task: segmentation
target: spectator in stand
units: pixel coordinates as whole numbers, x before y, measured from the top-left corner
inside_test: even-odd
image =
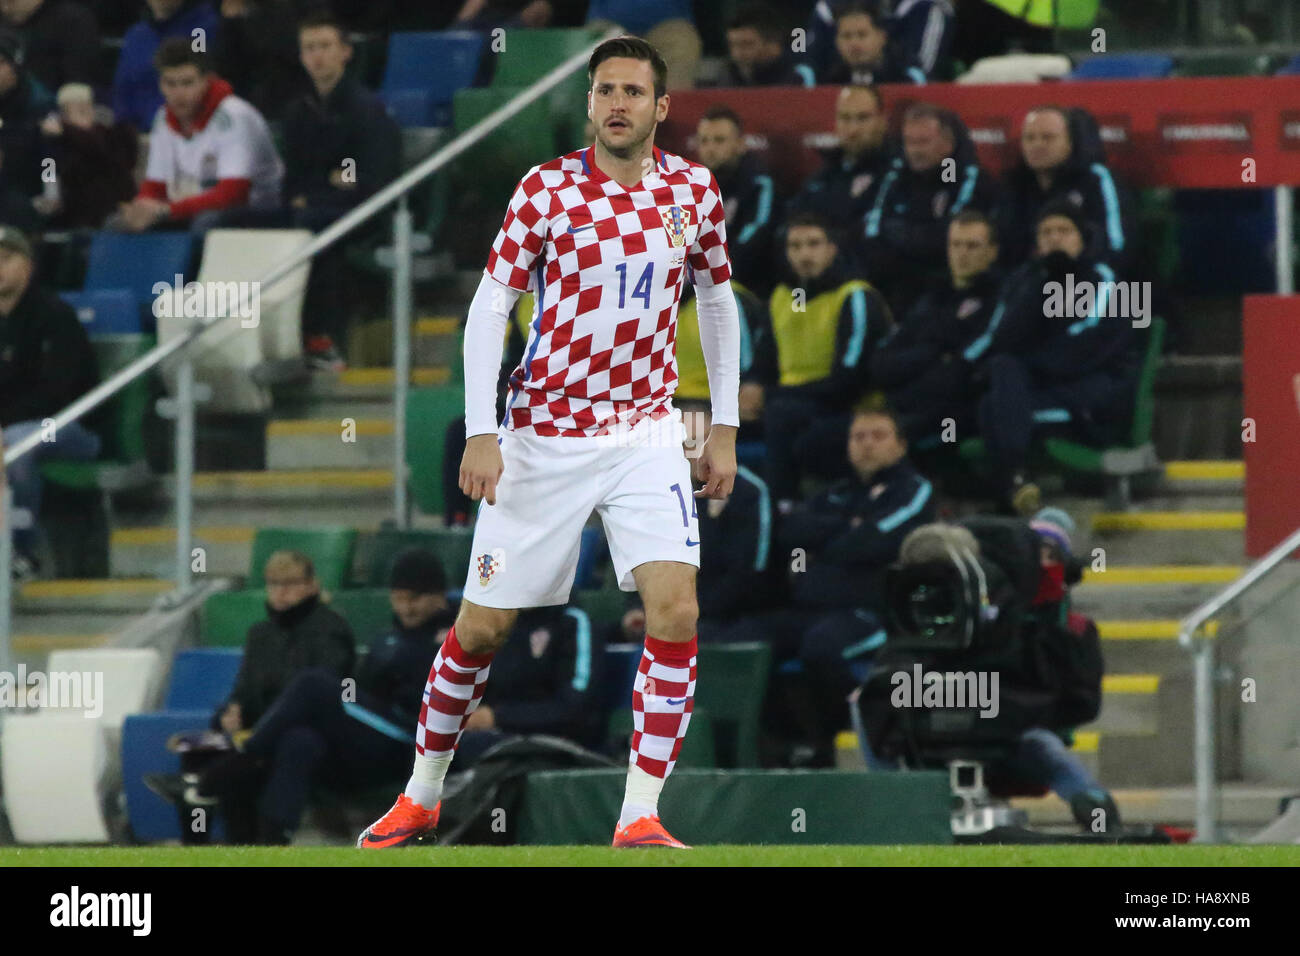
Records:
[[[994,186],[990,176],[979,167],[973,144],[963,123],[952,112],[919,102],[907,108],[902,123],[903,155],[895,158],[876,193],[864,221],[862,256],[866,276],[881,287],[897,315],[904,315],[926,287],[946,281],[945,251],[950,218],[967,207],[989,212],[994,200]]]
[[[397,555],[390,572],[390,601],[394,615],[390,629],[374,638],[356,672],[352,695],[342,680],[352,670],[339,668],[341,642],[320,661],[295,668],[255,724],[244,723],[252,732],[239,736],[239,745],[197,773],[147,776],[150,787],[178,806],[186,818],[191,807],[220,803],[243,824],[237,842],[289,844],[317,782],[347,792],[403,779],[409,769],[411,745],[410,727],[419,721],[420,703],[437,649],[455,620],[456,608],[446,597],[445,573],[438,557],[425,549],[411,548]],[[317,605],[327,616],[338,616]],[[255,821],[250,835],[247,821]]]
[[[41,171],[44,152],[38,123],[56,107],[49,91],[31,76],[23,66],[21,40],[11,31],[0,28],[0,151],[3,155],[4,178],[8,187],[29,197],[42,193]]]
[[[907,443],[893,414],[885,410],[863,405],[856,409],[846,430],[851,475],[806,502],[779,523],[777,553],[803,555],[803,563],[788,574],[793,605],[770,612],[754,624],[753,636],[770,641],[777,661],[798,660],[802,666],[806,696],[802,710],[806,716],[804,731],[814,764],[831,766],[833,733],[849,725],[846,697],[860,679],[872,653],[884,643],[883,612],[883,574],[896,559],[902,540],[914,528],[933,519],[932,485],[907,460]]]
[[[967,361],[976,362],[987,354],[987,389],[979,406],[979,426],[991,458],[999,501],[1008,510],[1028,517],[1040,508],[1041,491],[1026,472],[1031,440],[1049,428],[1081,441],[1100,443],[1114,436],[1107,433],[1124,420],[1136,381],[1140,359],[1135,352],[1130,318],[1113,302],[1115,274],[1110,266],[1088,254],[1088,226],[1079,208],[1063,199],[1042,208],[1037,221],[1037,255],[1010,276],[989,328],[963,352]],[[1080,294],[1085,287],[1093,293],[1089,298]]]
[[[266,121],[249,103],[234,95],[228,82],[209,71],[207,56],[193,50],[188,39],[172,38],[159,46],[156,61],[166,104],[157,114],[151,133],[145,179],[136,198],[122,206],[114,225],[129,232],[141,232],[162,224],[185,227],[198,234],[219,226],[244,226],[268,220],[278,213],[283,165],[274,147]]]
[[[1105,163],[1104,147],[1094,118],[1083,109],[1042,106],[1027,112],[1021,131],[1021,162],[1006,175],[995,217],[1005,245],[1006,262],[1019,265],[1032,253],[1035,240],[1034,227],[1039,212],[1048,204],[1064,199],[1077,207],[1089,227],[1090,241],[1089,253],[1124,273],[1135,256],[1131,201],[1127,191],[1121,188]]]
[[[787,511],[799,494],[799,483],[803,464],[828,469],[823,477],[839,478],[847,468],[840,451],[852,408],[870,388],[871,353],[892,325],[891,313],[882,296],[867,282],[851,277],[828,224],[812,213],[802,213],[790,218],[785,236],[789,272],[770,297],[769,306],[773,335],[759,343],[755,360],[758,374],[778,383],[757,401],[766,406],[763,413],[767,450],[767,482],[780,511]],[[758,387],[754,382],[742,385],[742,393]],[[755,400],[742,394],[742,405]]]
[[[97,70],[100,54],[98,28],[93,14],[83,4],[69,0],[0,0],[0,10],[5,26],[17,33],[23,44],[25,66],[28,72],[48,90],[56,90],[68,82],[93,83],[98,79]]]
[[[728,23],[726,35],[729,56],[725,78],[722,85],[735,87],[772,86],[814,86],[816,81],[813,72],[806,64],[796,64],[789,52],[791,35],[783,26],[779,12],[767,4],[751,3],[741,7]]]
[[[204,50],[214,50],[219,33],[220,20],[211,3],[206,0],[146,0],[147,6],[143,19],[125,33],[113,81],[113,109],[118,120],[128,122],[141,132],[151,131],[157,113],[163,102],[155,56],[161,44],[169,38],[180,38],[189,43],[201,36],[205,39]]]
[[[220,0],[220,41],[216,53],[216,70],[229,81],[237,94],[251,103],[270,122],[274,123],[287,113],[288,105],[308,89],[309,84],[300,64],[297,23],[299,18],[297,8],[304,5],[303,0]]]
[[[61,228],[98,228],[123,203],[135,194],[134,172],[139,141],[134,130],[123,122],[110,125],[97,119],[92,87],[72,82],[59,89],[57,100],[59,111],[42,121],[41,130],[52,147],[58,173],[58,197],[43,203],[44,196],[34,201],[43,204],[42,212],[51,217],[51,224]]]
[[[884,18],[882,27],[887,30],[892,44],[896,46],[901,60],[920,69],[927,81],[944,81],[952,79],[953,69],[951,54],[956,24],[952,0],[884,0],[871,6]],[[809,59],[820,76],[836,61],[837,15],[843,9],[861,4],[861,0],[819,0],[815,6],[809,28]]]
[[[734,276],[749,289],[764,295],[771,290],[775,198],[772,178],[762,161],[746,149],[742,123],[738,115],[729,107],[717,104],[707,110],[697,125],[698,160],[713,172],[724,201],[729,249]]]
[[[991,221],[978,210],[966,209],[954,216],[948,228],[947,256],[950,280],[923,293],[906,317],[878,347],[872,357],[872,380],[883,389],[912,448],[933,447],[944,438],[945,419],[951,419],[958,439],[975,432],[973,411],[979,397],[974,385],[975,367],[963,357],[965,349],[987,330],[998,303],[1002,275],[995,266],[998,256],[998,239]]]
[[[589,0],[586,23],[594,28],[618,28],[624,33],[643,38],[661,53],[667,66],[667,90],[689,89],[695,85],[695,75],[702,52],[702,41],[695,25],[691,0]]]
[[[925,84],[926,74],[908,59],[906,55],[891,39],[885,18],[873,4],[860,2],[842,6],[835,14],[835,39],[836,57],[819,75],[819,84],[835,85],[852,84],[864,85],[898,83]]]
[[[43,436],[33,450],[8,468],[6,477],[13,492],[15,514],[24,513],[26,528],[15,519],[13,576],[23,581],[37,574],[35,525],[39,516],[42,486],[40,463],[50,460],[93,460],[100,451],[100,437],[91,429],[99,423],[93,418],[72,422],[55,429],[47,424],[50,418],[100,382],[96,360],[86,335],[72,307],[33,281],[32,249],[24,233],[10,226],[0,226],[0,416],[4,447],[11,447],[35,432]]]
[[[879,91],[873,86],[849,85],[841,90],[836,101],[835,130],[839,145],[823,153],[823,165],[817,173],[805,181],[802,189],[789,203],[789,212],[810,211],[823,217],[842,234],[846,235],[860,229],[873,196],[892,160],[892,153],[886,144],[887,120]]]
[[[318,232],[393,180],[400,171],[400,130],[378,98],[346,73],[353,50],[340,24],[326,10],[305,18],[298,29],[302,63],[313,86],[289,107],[283,127],[285,170],[284,188],[293,225]],[[346,338],[350,281],[345,245],[335,245],[321,254],[312,271],[303,310],[305,350],[309,362],[316,367],[336,370],[344,367],[339,345]]]

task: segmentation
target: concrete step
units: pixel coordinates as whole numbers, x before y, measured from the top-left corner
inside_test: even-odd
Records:
[[[1086,555],[1094,558],[1098,547],[1105,551],[1107,560],[1128,564],[1142,564],[1153,561],[1169,564],[1227,564],[1245,561],[1244,544],[1245,513],[1240,507],[1226,510],[1156,510],[1145,508],[1124,512],[1100,512],[1091,516]]]
[[[345,524],[357,527],[376,527],[393,517],[393,472],[383,468],[294,470],[198,472],[193,482],[196,526],[262,525],[316,525]],[[161,481],[161,492],[152,510],[134,512],[126,518],[134,525],[174,525],[175,483],[171,475]]]
[[[1187,652],[1179,646],[1177,639],[1179,620],[1175,618],[1156,619],[1103,619],[1097,621],[1107,673],[1163,673],[1166,669],[1186,666]],[[1207,630],[1211,635],[1218,632],[1217,622],[1211,622]]]
[[[166,577],[174,574],[176,530],[174,526],[123,527],[114,529],[110,536],[110,569],[113,576]],[[242,576],[248,573],[253,539],[256,529],[253,525],[198,526],[194,530],[194,546],[204,548],[204,573],[225,576]]]
[[[459,344],[460,319],[456,315],[418,318],[414,324],[412,340],[412,365],[419,367],[450,367],[452,363],[460,361]]]
[[[1237,578],[1244,568],[1239,565],[1128,565],[1108,563],[1105,572],[1087,571],[1082,583],[1073,590],[1074,609],[1097,619],[1129,619],[1180,618]]]
[[[65,579],[34,581],[22,585],[15,594],[14,610],[17,615],[75,614],[133,616],[148,610],[158,596],[173,590],[173,582],[167,579],[146,577],[142,578]]]
[[[389,467],[393,464],[395,426],[391,419],[377,418],[348,418],[323,418],[275,420],[268,423],[266,434],[266,461],[268,470],[327,469],[364,469]]]
[[[1114,734],[1150,734],[1156,732],[1158,725],[1158,697],[1161,677],[1157,674],[1105,674],[1102,683],[1102,707],[1097,720],[1079,729],[1105,735]]]
[[[315,371],[307,383],[278,386],[273,391],[276,418],[391,418],[392,401],[395,375],[392,367],[364,367],[348,369],[341,372]],[[452,377],[451,366],[413,368],[410,382],[413,387],[431,387],[448,383]]]

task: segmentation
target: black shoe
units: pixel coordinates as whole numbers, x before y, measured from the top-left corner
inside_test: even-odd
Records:
[[[1071,812],[1076,822],[1085,830],[1091,833],[1106,834],[1119,834],[1122,829],[1119,810],[1108,792],[1100,790],[1090,790],[1076,795],[1070,802]]]
[[[199,778],[198,774],[180,774],[148,773],[142,778],[148,788],[168,803],[178,806],[212,806],[218,802],[217,798],[204,795],[199,791],[198,784]]]

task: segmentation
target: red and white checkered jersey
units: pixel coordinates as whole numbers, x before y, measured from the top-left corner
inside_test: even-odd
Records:
[[[633,187],[624,187],[598,169],[591,146],[535,167],[519,182],[488,260],[486,275],[515,289],[535,292],[535,306],[523,360],[512,375],[505,427],[542,436],[598,436],[649,417],[664,418],[677,381],[675,346],[677,309],[688,270],[695,286],[714,285],[730,279],[723,203],[715,180],[707,168],[656,148],[654,169]]]

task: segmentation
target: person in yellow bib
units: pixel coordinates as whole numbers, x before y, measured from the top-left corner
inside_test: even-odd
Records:
[[[741,384],[741,408],[762,405],[767,449],[767,478],[773,500],[784,510],[799,496],[799,483],[804,466],[826,478],[844,478],[843,437],[848,428],[851,408],[871,389],[870,370],[872,352],[894,323],[885,299],[871,284],[851,276],[840,253],[836,237],[824,219],[811,211],[792,215],[786,229],[786,254],[789,272],[774,290],[768,303],[773,336],[760,342],[755,361],[757,377],[768,373],[777,384],[767,389],[753,381]]]

